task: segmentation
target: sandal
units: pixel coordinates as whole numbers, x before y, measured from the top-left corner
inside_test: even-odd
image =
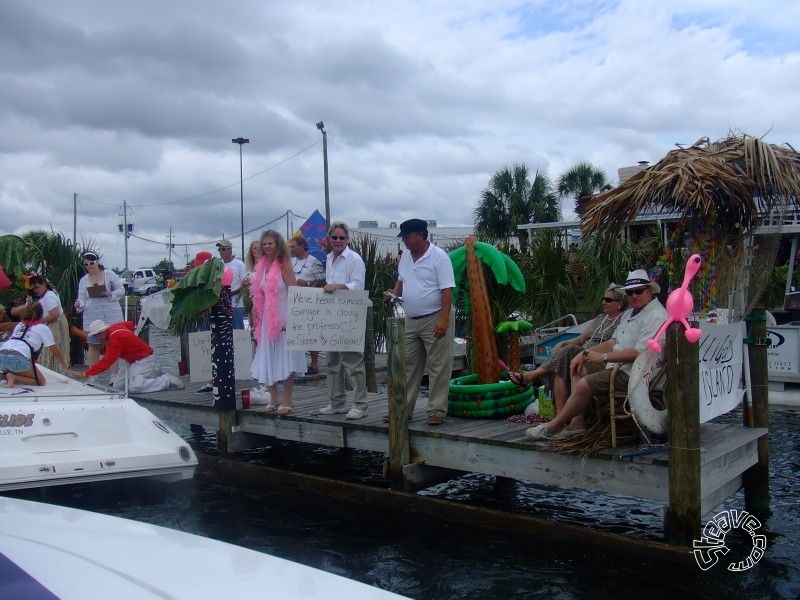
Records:
[[[277,411],[279,407],[276,405],[270,403],[265,406],[264,411],[266,413],[273,413]]]
[[[280,416],[285,416],[291,413],[293,407],[291,406],[280,405],[276,410],[276,414]]]

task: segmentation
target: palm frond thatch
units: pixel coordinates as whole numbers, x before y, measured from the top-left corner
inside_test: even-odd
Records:
[[[714,215],[718,226],[748,230],[757,225],[759,215],[769,214],[776,208],[800,206],[800,155],[788,144],[778,146],[744,134],[731,136],[712,143],[704,137],[690,147],[674,149],[654,165],[638,173],[613,190],[581,198],[577,205],[584,235],[599,231],[619,233],[641,212],[667,210],[683,215],[701,214]]]

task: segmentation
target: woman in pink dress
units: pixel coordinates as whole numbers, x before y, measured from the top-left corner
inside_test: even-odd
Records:
[[[263,255],[259,260],[251,286],[253,301],[253,319],[252,328],[257,345],[251,370],[253,376],[260,384],[269,386],[271,400],[265,411],[285,415],[291,412],[293,404],[293,381],[295,373],[305,374],[305,354],[301,351],[288,350],[286,343],[286,320],[288,296],[288,287],[297,285],[286,242],[276,230],[263,231],[260,239]],[[277,388],[279,382],[283,382],[284,392],[283,402],[277,403]]]

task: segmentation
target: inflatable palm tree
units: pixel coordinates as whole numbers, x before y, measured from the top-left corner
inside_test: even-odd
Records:
[[[484,272],[484,266],[488,267],[497,282],[502,285],[511,285],[517,292],[524,293],[526,288],[522,273],[512,259],[489,244],[478,242],[474,236],[470,236],[465,239],[465,245],[449,253],[454,270],[458,291],[466,275],[468,290],[464,291],[465,303],[472,318],[477,374],[480,383],[497,383],[500,379],[499,355],[490,307],[490,302]]]

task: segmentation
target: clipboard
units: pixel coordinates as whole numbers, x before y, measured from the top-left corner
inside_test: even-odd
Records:
[[[97,298],[104,297],[104,295],[107,290],[105,284],[96,284],[91,286],[87,286],[88,298]]]

